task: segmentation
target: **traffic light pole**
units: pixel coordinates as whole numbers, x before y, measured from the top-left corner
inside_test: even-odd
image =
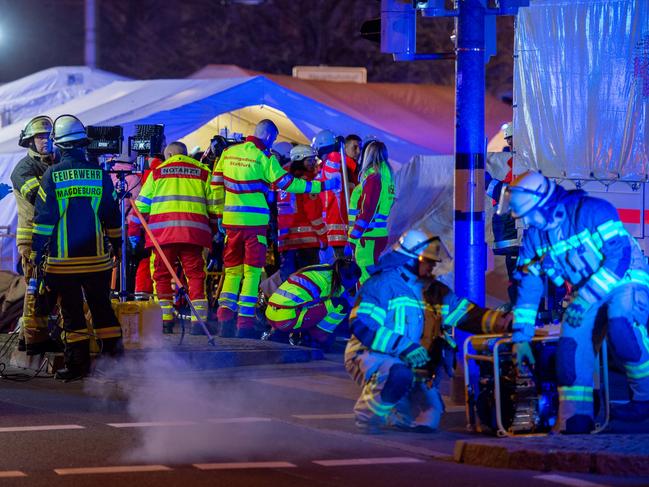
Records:
[[[455,142],[455,192],[454,196],[455,208],[454,222],[455,238],[455,291],[458,296],[465,297],[483,307],[485,302],[486,247],[485,241],[484,184],[485,154],[484,114],[485,94],[485,0],[459,0],[456,21],[457,46],[456,51],[456,119]]]

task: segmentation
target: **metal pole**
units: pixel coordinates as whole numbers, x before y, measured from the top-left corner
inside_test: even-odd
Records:
[[[85,0],[85,49],[84,53],[85,59],[85,65],[90,68],[96,68],[96,0]]]
[[[455,203],[455,292],[460,296],[466,298],[484,307],[485,297],[486,249],[484,234],[485,217],[484,212],[484,178],[485,156],[484,139],[485,51],[485,0],[458,0],[459,15],[456,20],[457,43],[456,78]]]
[[[349,184],[348,179],[348,175],[346,163],[346,157],[344,139],[340,143],[341,166],[342,182],[342,190],[344,195],[344,199],[346,207],[345,216],[345,221],[348,221],[349,213],[349,195],[348,186]]]

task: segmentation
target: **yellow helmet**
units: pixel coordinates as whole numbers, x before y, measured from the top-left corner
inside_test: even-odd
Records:
[[[21,131],[18,142],[19,146],[27,148],[30,144],[31,139],[36,135],[41,134],[51,134],[53,123],[50,117],[41,115],[33,118],[26,124],[25,128]]]

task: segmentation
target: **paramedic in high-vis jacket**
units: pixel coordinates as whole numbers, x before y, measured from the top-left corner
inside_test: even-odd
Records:
[[[607,201],[589,196],[582,190],[568,191],[538,172],[529,171],[517,177],[505,191],[500,211],[510,209],[513,216],[522,219],[526,227],[517,264],[519,275],[517,298],[513,310],[514,315],[513,336],[515,357],[519,366],[526,362],[533,363],[529,342],[533,336],[538,307],[543,293],[542,273],[556,285],[569,284],[572,289],[572,300],[564,312],[556,362],[560,403],[558,429],[564,433],[590,433],[593,429],[593,375],[597,342],[596,318],[602,307],[607,319],[607,336],[614,353],[623,364],[632,394],[631,402],[613,406],[613,418],[629,421],[639,421],[649,418],[649,341],[646,328],[649,315],[649,277],[647,265],[637,242],[625,229],[614,207]]]

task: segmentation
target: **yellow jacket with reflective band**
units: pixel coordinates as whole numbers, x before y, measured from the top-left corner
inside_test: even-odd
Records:
[[[286,172],[274,156],[269,157],[260,149],[261,145],[257,139],[250,136],[246,142],[230,147],[224,151],[214,169],[211,182],[210,205],[218,216],[222,215],[224,227],[234,228],[241,227],[265,227],[269,224],[270,213],[266,195],[272,188],[292,193],[320,193],[322,184],[318,181],[308,181],[294,177]]]
[[[350,243],[356,244],[359,238],[371,238],[388,237],[387,221],[394,202],[395,191],[392,174],[387,164],[381,164],[378,176],[374,168],[370,168],[364,175],[360,184],[352,193],[350,203],[350,224],[349,239]]]
[[[342,306],[335,307],[331,301],[331,297],[337,297],[342,295],[344,291],[341,286],[332,295],[331,288],[333,270],[331,265],[318,265],[306,267],[291,275],[273,294],[270,298],[266,314],[271,321],[280,321],[291,320],[298,316],[298,321],[294,328],[299,328],[304,315],[308,309],[320,305],[325,307],[327,315],[319,327],[327,331],[332,331],[344,317],[342,313]]]
[[[161,245],[183,243],[193,244],[207,248],[211,247],[212,233],[216,228],[216,214],[212,212],[208,204],[210,171],[208,167],[188,156],[176,155],[163,162],[150,173],[136,201],[137,208],[143,213],[153,234]],[[147,234],[146,246],[152,248],[153,244]]]
[[[16,242],[20,255],[28,255],[31,249],[34,206],[41,179],[43,175],[49,166],[40,155],[29,149],[28,155],[21,159],[12,172],[11,178],[14,196],[16,200],[18,219]]]
[[[55,274],[71,274],[111,270],[113,263],[109,257],[105,243],[105,237],[109,238],[112,245],[118,248],[121,243],[121,219],[112,182],[108,174],[95,164],[86,161],[84,150],[77,149],[63,152],[61,162],[49,168],[43,176],[35,207],[32,248],[34,252],[43,253],[48,248],[47,272]]]

